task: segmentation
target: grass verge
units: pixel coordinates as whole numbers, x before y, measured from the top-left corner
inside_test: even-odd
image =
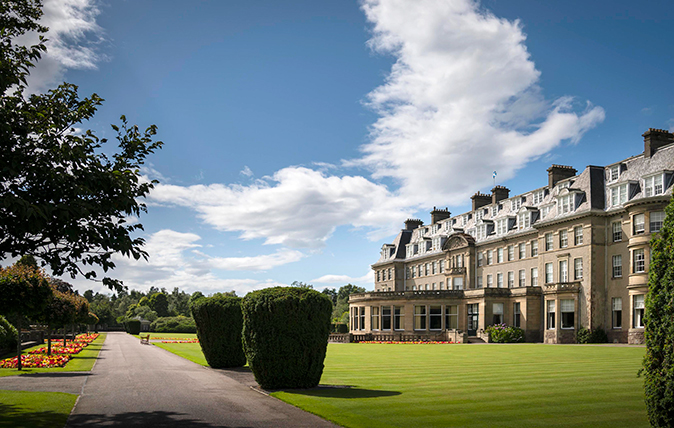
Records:
[[[280,391],[271,395],[296,406],[347,427],[494,427],[583,427],[648,426],[643,395],[643,380],[635,377],[645,351],[641,348],[600,346],[551,346],[536,344],[502,345],[429,345],[329,344],[321,385],[351,386],[348,388],[322,388]]]
[[[146,332],[140,333],[144,335],[146,334],[150,334],[150,340],[169,338],[174,339],[172,338],[181,339],[196,339],[197,335],[194,333],[162,333]],[[139,338],[140,335],[133,335],[134,337]]]
[[[77,398],[77,395],[57,392],[33,392],[0,390],[0,428],[17,428],[21,427],[42,428],[64,427]]]
[[[20,371],[16,369],[12,369],[6,368],[0,369],[0,377],[9,376],[38,373],[52,373],[78,371],[87,371],[91,370],[98,356],[106,337],[106,333],[101,333],[97,339],[92,342],[79,353],[72,356],[71,360],[63,368],[25,368]],[[24,350],[23,353],[26,353],[31,350],[47,345],[43,344]],[[3,357],[12,357],[16,354],[11,354]]]
[[[206,361],[199,343],[182,343],[172,344],[168,343],[154,342],[153,345],[166,350],[188,360],[200,365],[208,367],[208,363]]]

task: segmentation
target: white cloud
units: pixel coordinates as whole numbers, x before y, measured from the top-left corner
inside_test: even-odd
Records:
[[[42,92],[61,82],[65,73],[69,69],[95,69],[104,56],[99,53],[98,46],[103,39],[103,30],[95,21],[100,12],[96,0],[45,0],[43,6],[43,16],[40,23],[49,28],[48,32],[47,52],[31,71],[28,81],[30,93]],[[20,42],[27,45],[38,43],[38,34],[26,34]]]
[[[528,162],[548,152],[565,140],[575,142],[588,130],[604,119],[604,109],[587,104],[579,112],[569,96],[553,101],[543,99],[538,83],[540,73],[531,59],[524,43],[526,37],[519,22],[501,19],[482,9],[477,2],[466,0],[447,1],[441,0],[365,0],[362,7],[368,19],[374,26],[370,45],[375,51],[394,55],[397,59],[385,83],[369,94],[368,103],[381,116],[371,129],[371,141],[363,147],[364,157],[348,164],[364,165],[372,169],[374,178],[392,177],[400,184],[399,194],[409,203],[429,207],[435,204],[463,205],[470,194],[490,184],[492,171],[497,170],[502,181],[509,179]]]
[[[318,278],[311,280],[310,283],[327,284],[339,284],[344,285],[350,283],[355,285],[359,285],[364,284],[370,286],[374,281],[374,271],[370,271],[363,276],[359,277],[353,277],[346,275],[340,275],[332,274],[324,275]]]
[[[244,166],[244,169],[239,173],[247,177],[252,177],[254,174],[252,170],[247,166]]]
[[[249,186],[215,184],[184,187],[172,185],[157,185],[149,195],[149,202],[185,206],[194,209],[203,221],[219,230],[225,231],[240,232],[243,239],[264,238],[266,244],[280,244],[294,248],[320,248],[338,226],[345,225],[370,228],[369,233],[373,239],[390,234],[407,214],[401,208],[401,201],[388,191],[387,187],[372,182],[361,176],[327,176],[321,172],[302,167],[289,167],[281,170],[265,180],[258,180]]]
[[[221,270],[248,270],[252,271],[257,270],[268,270],[274,267],[283,265],[301,260],[305,255],[297,250],[279,249],[276,253],[267,255],[261,255],[249,257],[227,257],[225,258],[205,256],[211,268]]]

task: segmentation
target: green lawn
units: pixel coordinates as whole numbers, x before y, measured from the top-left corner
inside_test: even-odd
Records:
[[[153,345],[159,347],[200,365],[209,367],[208,365],[202,351],[199,343],[178,343],[174,344],[157,342],[153,342]]]
[[[641,347],[577,346],[529,344],[507,345],[401,345],[379,344],[330,344],[321,384],[347,386],[352,388],[319,388],[311,390],[275,391],[274,396],[346,427],[536,427],[559,426],[587,427],[648,426],[643,395],[643,380],[636,377],[645,349]]]
[[[91,370],[96,360],[105,340],[106,334],[102,332],[99,337],[77,354],[73,355],[70,361],[63,368],[25,368],[20,371],[16,369],[0,369],[0,377],[36,373],[52,373],[76,371],[87,371]],[[29,351],[47,345],[45,344],[29,348],[22,352],[26,353]],[[11,354],[1,357],[3,358],[12,357],[16,354]]]
[[[64,427],[78,395],[56,392],[41,392],[7,391],[0,390],[0,428],[18,428],[22,427],[41,428]]]
[[[141,334],[145,335],[146,334],[150,334],[150,340],[160,339],[164,338],[189,339],[196,339],[197,335],[194,333],[168,333],[142,332]],[[133,335],[138,338],[141,335]]]

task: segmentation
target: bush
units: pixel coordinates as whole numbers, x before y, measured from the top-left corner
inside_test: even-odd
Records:
[[[250,367],[259,385],[266,389],[293,388],[309,388],[317,386],[322,374],[330,328],[332,305],[328,297],[314,290],[292,287],[275,287],[249,293],[242,302],[243,320],[243,347]]]
[[[0,349],[6,351],[15,350],[17,346],[18,333],[15,327],[10,323],[2,316],[0,316]]]
[[[128,333],[136,335],[140,333],[141,326],[141,322],[138,320],[127,320],[125,326],[126,324],[126,330]]]
[[[497,325],[487,326],[486,331],[489,335],[491,342],[496,343],[511,343],[524,342],[524,331],[521,329],[516,327],[508,326],[505,324],[495,324]]]
[[[192,302],[191,308],[193,318],[196,324],[197,335],[204,355],[209,365],[214,368],[220,368],[241,367],[245,365],[246,359],[242,347],[242,333],[243,321],[241,307],[241,298],[219,294],[209,297],[202,297]]]
[[[196,326],[193,317],[177,316],[175,317],[161,317],[151,323],[150,331],[164,333],[196,333]]]
[[[339,323],[332,323],[331,326],[331,333],[337,333],[342,334],[347,333],[349,332],[348,327],[345,323],[337,322]]]
[[[576,341],[578,344],[599,343],[608,343],[608,338],[606,332],[602,329],[590,330],[580,326],[576,334]]]

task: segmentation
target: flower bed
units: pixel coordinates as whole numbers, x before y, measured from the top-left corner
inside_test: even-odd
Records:
[[[197,339],[186,339],[176,340],[172,340],[168,339],[170,340],[162,340],[161,343],[199,343],[199,340]]]
[[[455,344],[451,341],[361,341],[357,343],[374,344]]]
[[[63,367],[70,359],[70,355],[53,355],[49,356],[37,354],[23,354],[21,360],[23,368],[44,368]],[[17,368],[17,357],[0,360],[0,368]]]
[[[58,345],[52,344],[52,354],[71,355],[79,353],[84,347],[79,345],[79,343],[75,343],[74,345],[69,345],[65,347]],[[28,352],[30,354],[47,354],[49,348],[45,347],[42,347]]]

